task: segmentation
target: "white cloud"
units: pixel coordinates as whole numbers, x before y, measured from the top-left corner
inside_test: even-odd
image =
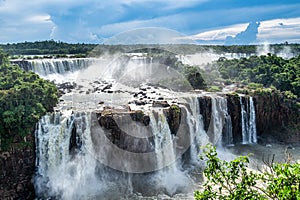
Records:
[[[172,29],[176,29],[176,27],[185,25],[185,20],[183,16],[179,15],[172,15],[170,16],[161,17],[147,20],[136,20],[119,23],[108,24],[101,27],[100,28],[97,32],[98,34],[103,35],[112,35],[126,31],[138,28],[149,27],[172,27]]]
[[[260,22],[260,25],[258,29],[257,38],[257,43],[263,43],[267,42],[272,43],[282,43],[286,41],[296,43],[300,43],[300,18],[291,18],[287,19],[280,19],[268,20]],[[243,24],[238,24],[222,28],[217,28],[216,30],[212,30],[204,32],[194,35],[185,37],[194,40],[200,40],[209,42],[210,41],[223,41],[223,43],[228,36],[234,37],[238,34],[246,29],[248,23]]]
[[[202,40],[206,41],[213,40],[224,40],[229,36],[234,36],[244,30],[245,30],[248,24],[249,23],[245,23],[241,24],[236,24],[234,25],[221,28],[217,28],[216,30],[207,31],[194,35],[186,37],[193,40]]]
[[[289,19],[277,19],[265,21],[262,21],[260,26],[258,30],[259,30],[257,37],[257,38],[259,42],[263,42],[267,41],[272,43],[275,42],[281,43],[286,41],[293,42],[300,42],[300,18],[291,18]]]
[[[299,4],[294,4],[267,6],[238,7],[226,10],[224,9],[210,9],[199,12],[193,9],[200,4],[211,1],[211,0],[113,0],[106,1],[86,0],[32,0],[28,1],[20,0],[0,0],[0,43],[20,41],[43,40],[51,38],[70,42],[93,41],[97,41],[97,38],[108,37],[127,30],[146,27],[163,27],[177,30],[194,32],[196,30],[211,29],[190,37],[196,40],[213,41],[222,41],[229,36],[233,37],[242,31],[246,29],[248,20],[253,18],[256,14],[260,16],[267,13],[270,17],[272,13],[292,11],[299,7]],[[259,30],[258,37],[259,41],[272,41],[278,39],[283,40],[285,36],[291,41],[296,41],[299,36],[298,18],[294,18],[293,22],[291,19],[278,21],[271,20],[262,22]],[[139,8],[147,8],[144,15],[142,12],[137,14],[131,13],[132,9],[135,11]],[[237,24],[230,26],[221,27],[219,26],[226,23]],[[187,8],[182,12],[178,12],[178,8]],[[212,31],[212,26],[218,26],[220,27]],[[248,17],[244,16],[246,12]]]
[[[35,23],[48,23],[52,20],[51,19],[50,15],[46,14],[42,14],[40,15],[36,15],[30,16],[24,19],[24,22]]]
[[[11,42],[12,40],[17,41],[24,41],[35,40],[48,39],[54,24],[51,20],[51,16],[40,8],[41,4],[38,0],[27,1],[17,0],[5,0],[0,6],[0,19],[2,19],[2,22],[0,26],[1,35],[0,36],[0,43]]]
[[[165,9],[169,9],[184,8],[191,7],[197,4],[199,4],[210,1],[211,0],[163,0],[165,1],[159,0],[120,0],[125,4],[129,4],[143,3],[143,4],[147,3],[151,4],[156,3],[158,3],[166,5],[167,6],[163,8]]]

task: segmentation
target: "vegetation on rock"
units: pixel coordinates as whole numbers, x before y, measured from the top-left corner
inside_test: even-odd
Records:
[[[32,72],[26,72],[22,70],[17,66],[9,64],[7,57],[7,55],[0,50],[0,150],[4,150],[9,148],[12,142],[22,142],[24,137],[31,134],[34,130],[36,122],[48,111],[51,111],[58,101],[58,92],[54,84],[40,78],[39,76]]]

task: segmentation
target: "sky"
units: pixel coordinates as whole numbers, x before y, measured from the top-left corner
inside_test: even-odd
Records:
[[[200,44],[236,44],[281,43],[285,42],[294,43],[300,43],[300,0],[253,0],[249,1],[243,0],[27,0],[0,0],[0,44],[30,41],[54,40],[75,43],[109,43],[116,40],[120,43],[125,42],[139,42],[147,40],[153,43],[164,41],[168,43],[170,38],[181,38],[181,41],[188,41]],[[124,40],[126,33],[132,35]]]

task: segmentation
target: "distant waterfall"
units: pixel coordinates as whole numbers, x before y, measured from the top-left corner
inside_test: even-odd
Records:
[[[73,72],[77,71],[81,69],[84,69],[95,63],[95,59],[89,58],[67,58],[63,59],[44,59],[22,60],[13,60],[12,63],[15,64],[19,65],[20,67],[26,71],[32,71],[42,76],[46,76],[52,74],[64,74],[69,72]]]
[[[249,102],[245,101],[247,100],[247,98],[244,98],[245,100],[244,104],[243,101],[243,97],[241,96],[240,96],[241,116],[242,137],[242,142],[243,144],[256,143],[257,141],[256,123],[255,110],[253,99],[252,97],[249,97]]]

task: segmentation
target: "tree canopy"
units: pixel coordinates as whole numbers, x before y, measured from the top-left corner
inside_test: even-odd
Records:
[[[226,80],[230,80],[236,82],[241,82],[246,84],[251,83],[257,83],[261,84],[266,87],[273,86],[282,91],[289,91],[296,95],[300,98],[300,55],[287,60],[272,54],[257,56],[252,56],[248,58],[232,59],[220,58],[214,65],[219,71],[222,78]]]
[[[56,86],[48,81],[42,79],[36,74],[32,72],[26,72],[20,69],[18,66],[9,64],[6,54],[0,49],[0,149],[4,150],[10,146],[10,143],[22,141],[23,138],[33,132],[36,123],[47,111],[51,111],[58,101],[58,92]]]

